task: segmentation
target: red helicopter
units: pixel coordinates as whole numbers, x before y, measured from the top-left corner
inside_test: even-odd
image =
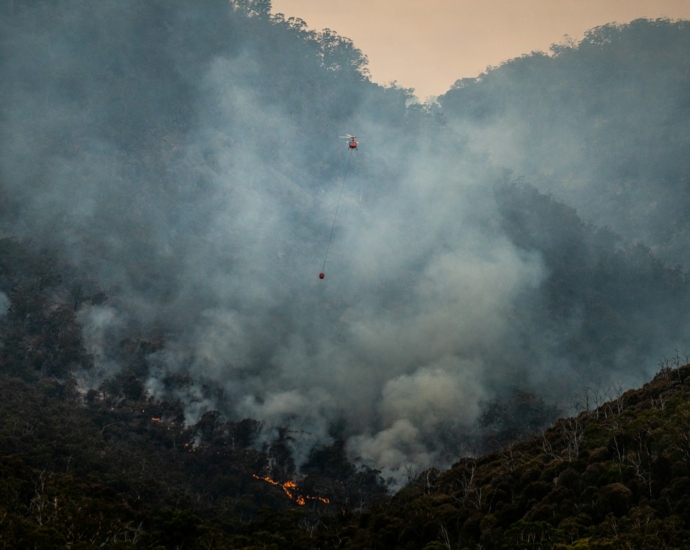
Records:
[[[357,150],[359,142],[357,141],[356,137],[346,133],[344,136],[339,136],[340,138],[349,140],[348,145],[350,152],[341,188],[340,194],[336,208],[330,235],[323,264],[322,271],[319,275],[319,279],[324,279],[325,275],[324,271],[328,254],[328,250],[330,246],[333,234],[333,230],[335,226],[335,221],[337,217],[338,209],[343,190],[347,176],[347,172],[350,165],[350,160],[353,152]]]
[[[352,149],[356,150],[359,142],[356,140],[356,136],[353,136],[349,134],[347,134],[343,136],[339,136],[343,139],[349,139],[348,145],[350,149]]]

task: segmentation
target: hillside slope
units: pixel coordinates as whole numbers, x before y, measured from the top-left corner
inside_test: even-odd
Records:
[[[447,471],[428,470],[392,497],[383,500],[372,473],[356,474],[338,447],[312,455],[307,477],[289,491],[259,478],[269,456],[246,447],[256,426],[228,424],[224,427],[209,417],[186,430],[174,424],[174,407],[151,400],[112,399],[108,393],[82,401],[71,386],[46,379],[37,386],[6,377],[0,378],[2,421],[0,428],[0,468],[2,472],[0,499],[0,548],[119,548],[247,549],[251,548],[494,549],[655,549],[690,548],[690,364],[679,368],[677,360],[667,361],[655,378],[639,390],[631,390],[574,417],[560,420],[544,434],[484,456],[463,458]],[[591,403],[602,397],[588,389]],[[300,494],[307,500],[301,507],[294,496]]]
[[[531,179],[542,192],[550,192],[576,209],[586,221],[609,226],[629,240],[640,239],[668,261],[690,263],[686,245],[689,228],[687,215],[689,163],[686,152],[690,139],[690,106],[686,91],[690,82],[690,22],[640,19],[624,25],[612,23],[589,30],[582,41],[553,45],[550,54],[534,52],[493,67],[478,77],[459,80],[439,101],[450,125],[467,134],[475,148],[488,152],[495,162]]]
[[[690,365],[675,369],[676,361],[666,362],[655,378],[639,390],[631,390],[577,416],[560,420],[542,435],[479,458],[464,458],[446,472],[428,471],[394,497],[375,506],[342,532],[348,536],[346,548],[399,548],[568,549],[633,548],[637,549],[690,548]]]
[[[586,539],[606,541],[607,501],[591,497],[613,484],[627,506],[614,510],[628,534],[627,521],[648,505],[660,522],[682,520],[681,497],[659,489],[665,455],[674,481],[675,447],[617,432],[627,414],[643,414],[628,398],[591,449],[596,414],[561,423],[545,437],[509,452],[524,457],[506,474],[501,453],[458,465],[456,485],[431,471],[388,502],[362,514],[391,487],[405,485],[422,468],[448,466],[457,456],[479,456],[538,433],[583,398],[573,396],[580,384],[637,386],[649,378],[656,357],[686,345],[690,331],[690,278],[684,268],[688,228],[690,26],[683,22],[643,21],[594,29],[582,42],[513,60],[472,81],[462,81],[433,105],[414,104],[411,90],[371,83],[362,51],[332,31],[310,32],[303,21],[271,14],[271,0],[82,0],[17,0],[0,5],[0,374],[0,452],[6,464],[0,516],[6,547],[252,547],[375,547],[567,545]],[[586,470],[595,463],[618,474],[590,480]],[[353,155],[338,135],[357,133],[361,148]],[[569,468],[578,476],[578,484],[551,483]],[[562,518],[584,514],[568,532]],[[680,544],[660,534],[653,544]],[[453,521],[437,519],[443,506]]]

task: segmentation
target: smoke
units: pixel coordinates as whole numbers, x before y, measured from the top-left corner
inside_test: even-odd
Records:
[[[2,318],[7,312],[11,304],[10,300],[5,293],[1,292],[0,293],[0,318]]]
[[[508,61],[498,68],[473,79],[461,79],[443,96],[438,99],[451,126],[468,135],[471,147],[517,175],[527,177],[531,183],[575,208],[585,221],[611,227],[627,239],[643,241],[667,262],[690,266],[685,237],[689,225],[680,212],[687,199],[688,158],[682,152],[688,141],[688,114],[686,93],[688,65],[687,52],[690,29],[687,21],[639,19],[627,25],[607,24],[588,31],[581,43],[553,44],[550,54],[537,53]]]
[[[105,379],[120,371],[122,367],[113,355],[112,350],[117,348],[119,342],[125,333],[125,323],[115,308],[107,306],[84,306],[78,313],[77,319],[82,328],[82,335],[87,352],[93,359],[95,368],[80,372],[80,382],[91,387],[96,387]]]
[[[248,417],[263,421],[266,442],[283,426],[293,431],[296,463],[304,462],[311,447],[346,436],[350,455],[400,478],[406,465],[444,465],[459,450],[486,402],[519,385],[549,394],[554,400],[567,396],[582,364],[562,352],[563,333],[578,321],[576,311],[556,327],[545,325],[541,289],[552,272],[539,249],[519,246],[506,229],[493,189],[502,176],[500,159],[486,157],[483,145],[497,136],[507,143],[501,150],[523,158],[505,119],[481,132],[442,125],[433,106],[411,105],[409,91],[371,84],[360,72],[361,54],[345,40],[306,33],[299,25],[209,0],[193,8],[183,2],[56,3],[38,8],[21,2],[4,16],[1,152],[2,192],[15,208],[4,229],[57,245],[78,266],[95,277],[108,295],[108,304],[83,306],[78,315],[86,345],[96,365],[88,383],[93,384],[126,368],[116,351],[122,338],[164,338],[165,346],[147,357],[146,389],[159,396],[170,390],[165,380],[174,375],[188,376],[199,384],[176,390],[186,404],[187,422],[196,422],[205,411],[216,408],[235,420]],[[353,154],[323,280],[318,280],[348,155]],[[349,132],[359,136],[360,151],[351,154],[336,136]]]

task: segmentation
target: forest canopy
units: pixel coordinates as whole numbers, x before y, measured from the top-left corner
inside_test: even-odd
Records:
[[[1,373],[27,380],[71,379],[85,392],[119,380],[130,396],[179,401],[188,426],[215,410],[230,422],[257,421],[263,426],[252,442],[256,449],[280,441],[298,473],[314,453],[343,441],[341,450],[361,468],[374,468],[398,487],[411,467],[445,466],[466,453],[476,453],[542,428],[557,415],[578,405],[580,387],[630,387],[648,378],[659,358],[687,347],[687,162],[690,27],[684,21],[644,20],[594,29],[580,42],[554,46],[552,54],[528,54],[458,83],[434,103],[418,104],[412,90],[370,81],[365,53],[332,30],[310,31],[302,20],[272,14],[269,0],[239,1],[125,0],[118,3],[17,0],[0,8],[0,228],[4,249],[0,285]],[[340,136],[348,132],[360,140],[344,190],[323,281],[318,280],[349,153]],[[531,411],[523,423],[511,422],[516,410]]]

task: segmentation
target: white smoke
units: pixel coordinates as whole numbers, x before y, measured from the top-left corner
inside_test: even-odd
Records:
[[[568,364],[555,355],[522,303],[549,275],[539,255],[518,249],[505,234],[492,190],[503,165],[528,170],[519,128],[508,118],[480,130],[411,120],[425,108],[406,109],[410,96],[396,87],[384,88],[318,65],[320,57],[301,34],[254,20],[251,32],[245,32],[225,1],[218,4],[218,13],[229,13],[231,33],[219,32],[212,16],[183,2],[169,2],[161,15],[171,19],[169,42],[136,35],[129,2],[107,7],[92,0],[89,9],[105,18],[93,20],[89,11],[72,5],[78,26],[61,16],[42,21],[46,32],[37,44],[32,21],[9,30],[6,81],[16,102],[0,130],[1,172],[23,212],[13,231],[60,242],[74,263],[96,275],[110,297],[108,305],[85,306],[78,312],[87,349],[94,359],[93,384],[125,368],[112,351],[125,336],[164,336],[166,347],[149,356],[148,391],[161,396],[167,392],[166,377],[176,373],[212,386],[211,394],[194,385],[176,390],[187,407],[187,422],[195,422],[210,408],[236,419],[251,417],[262,421],[264,442],[280,427],[291,429],[298,464],[314,445],[332,442],[331,426],[342,423],[350,454],[399,478],[406,465],[442,465],[452,453],[446,436],[470,426],[495,389],[512,385],[516,373],[525,384],[568,377]],[[350,152],[338,134],[357,133],[361,150],[353,154],[322,280],[318,280]],[[120,74],[150,58],[175,76],[159,82],[148,71],[126,78]],[[131,43],[134,53],[89,47],[91,35]],[[36,67],[48,45],[57,53],[50,67]],[[121,88],[111,89],[88,75],[100,70]],[[550,150],[563,155],[574,141],[563,135]],[[78,94],[55,76],[78,74]],[[523,340],[530,339],[529,360],[522,361]],[[197,16],[201,31],[184,36]],[[0,316],[10,303],[0,292]]]

